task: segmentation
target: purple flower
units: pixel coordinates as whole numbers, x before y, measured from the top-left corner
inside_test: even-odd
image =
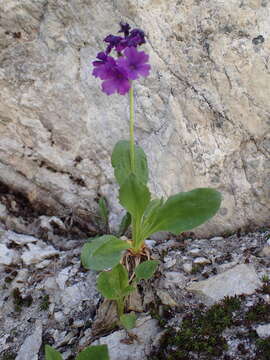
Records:
[[[119,33],[123,32],[125,37],[127,37],[129,35],[130,25],[127,23],[120,22],[120,24],[119,24],[121,28],[118,32]]]
[[[145,34],[142,30],[138,29],[134,29],[130,32],[129,39],[129,46],[135,46],[141,45],[145,43]]]
[[[107,56],[105,53],[106,57],[106,58],[102,56],[104,60],[98,61],[94,61],[93,64],[95,67],[92,73],[95,77],[98,77],[103,80],[109,78],[112,71],[112,69],[116,66],[116,61],[111,56]],[[100,52],[98,55],[101,54]]]
[[[111,35],[109,35],[103,40],[108,43],[110,44],[108,45],[106,50],[106,54],[109,54],[114,47],[118,45],[121,40],[123,40],[123,38],[119,36],[115,36],[110,34]]]
[[[102,52],[100,52],[99,54],[98,52],[97,59],[99,59],[98,61],[94,61],[92,64],[95,66],[105,65],[104,64],[106,63],[108,55],[106,53]]]
[[[135,80],[136,79],[140,76],[144,77],[148,76],[151,68],[149,64],[147,64],[147,63],[149,59],[149,55],[145,54],[146,53],[142,51],[140,52],[134,47],[129,47],[131,48],[126,48],[124,52],[125,57],[122,57],[117,60],[117,65],[126,71],[128,75],[129,79]]]
[[[129,92],[130,87],[131,85],[126,70],[118,66],[116,66],[111,69],[110,75],[102,84],[102,90],[108,95],[110,95],[116,92],[120,94],[120,95],[124,95]]]

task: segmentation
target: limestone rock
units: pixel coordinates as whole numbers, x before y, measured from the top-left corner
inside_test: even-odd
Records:
[[[128,21],[132,26],[144,28],[148,43],[143,47],[150,55],[152,70],[148,78],[136,82],[136,139],[148,154],[151,178],[151,187],[156,196],[169,195],[196,187],[209,186],[219,189],[223,196],[222,206],[217,216],[208,223],[196,230],[196,235],[211,235],[253,224],[259,226],[269,223],[269,157],[270,139],[269,135],[270,89],[269,59],[270,3],[266,1],[246,1],[241,4],[233,0],[221,1],[175,0],[139,1],[81,1],[14,0],[0,2],[0,79],[1,83],[0,106],[0,182],[16,193],[20,193],[36,209],[48,216],[53,214],[69,220],[77,219],[88,229],[96,203],[97,193],[107,197],[110,203],[112,223],[118,222],[121,209],[117,203],[117,192],[110,161],[111,152],[117,140],[128,138],[127,98],[122,96],[107,96],[100,91],[100,82],[92,77],[91,63],[102,48],[102,41],[107,34],[117,32],[119,20]]]
[[[117,331],[105,337],[101,338],[93,344],[107,344],[109,350],[110,360],[130,360],[132,357],[132,360],[141,360],[146,358],[146,356],[150,354],[151,346],[153,343],[160,330],[158,326],[157,321],[148,317],[145,319],[141,319],[137,320],[136,328],[129,331],[131,335],[129,340],[125,330]]]
[[[59,254],[59,253],[53,246],[49,245],[50,246],[45,246],[35,245],[30,243],[29,245],[28,243],[28,248],[29,250],[24,251],[22,255],[22,259],[23,261],[26,265],[30,265],[38,263],[47,258],[49,258]]]
[[[15,251],[12,249],[8,249],[5,244],[0,244],[0,265],[10,265],[14,262],[17,257],[16,251]]]
[[[270,324],[262,324],[264,325],[259,325],[256,329],[256,331],[259,337],[264,338],[270,337]]]
[[[16,360],[24,360],[29,359],[34,360],[38,360],[38,354],[40,347],[42,343],[42,324],[41,322],[37,320],[36,322],[36,326],[34,332],[30,336],[26,337],[26,338],[20,349],[16,358]]]
[[[211,304],[217,302],[221,300],[227,296],[231,296],[243,294],[251,294],[262,285],[253,267],[245,264],[240,264],[231,269],[210,278],[206,280],[191,284],[188,288],[189,291],[193,292],[203,299],[204,303]]]

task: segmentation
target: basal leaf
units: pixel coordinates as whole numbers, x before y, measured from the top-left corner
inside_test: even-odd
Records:
[[[119,264],[111,270],[102,272],[98,277],[97,284],[98,289],[104,297],[108,299],[115,300],[122,298],[133,290],[129,285],[128,274],[126,268],[121,264]]]
[[[81,352],[77,355],[76,360],[109,360],[109,356],[108,349],[107,345],[94,345],[89,347],[88,347]]]
[[[118,234],[116,235],[120,236],[124,235],[126,232],[131,223],[131,216],[127,211],[126,213],[123,217],[120,224],[118,232]]]
[[[160,231],[169,231],[175,234],[190,230],[204,223],[216,214],[221,204],[221,197],[220,193],[213,189],[207,188],[198,188],[189,192],[185,192],[169,197],[165,203],[155,211],[149,214],[149,215],[145,222],[143,233],[145,238],[154,233]]]
[[[149,261],[145,261],[140,264],[135,268],[136,280],[139,281],[143,279],[146,280],[150,279],[154,274],[159,264],[159,261],[157,260],[147,260]]]
[[[122,140],[117,143],[114,148],[112,155],[111,162],[114,169],[115,176],[117,181],[120,186],[124,183],[127,177],[132,173],[131,169],[130,152],[130,145],[129,141]],[[142,148],[138,146],[135,146],[135,169],[134,173],[143,184],[147,184],[148,180],[148,170],[147,159],[145,154]]]
[[[62,360],[62,356],[61,356],[60,352],[56,351],[55,349],[48,345],[45,345],[45,360]]]
[[[122,206],[136,219],[140,219],[142,216],[146,208],[150,201],[151,195],[146,185],[139,181],[137,177],[133,174],[130,174],[120,188],[119,195],[119,199]]]
[[[128,243],[115,237],[111,235],[105,235],[95,239],[85,244],[82,249],[81,255],[81,259],[82,263],[85,268],[94,270],[98,271],[114,267],[120,260],[122,251],[130,247]]]
[[[136,317],[135,313],[131,312],[133,313],[127,314],[123,314],[125,315],[120,316],[120,321],[123,326],[126,330],[130,330],[134,328],[136,324]]]

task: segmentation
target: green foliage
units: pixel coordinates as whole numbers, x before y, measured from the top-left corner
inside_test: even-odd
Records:
[[[207,188],[199,188],[188,192],[184,192],[170,197],[164,204],[156,202],[154,207],[150,210],[148,215],[144,217],[143,228],[143,234],[145,238],[156,232],[163,231],[169,231],[175,234],[190,230],[197,226],[201,225],[215,215],[219,208],[221,203],[221,197],[220,193],[213,189]]]
[[[99,200],[98,204],[99,206],[99,212],[102,219],[105,224],[109,223],[108,222],[109,214],[109,210],[107,206],[106,199],[103,197],[102,196]]]
[[[45,345],[45,360],[62,360],[62,356],[61,356],[60,352],[56,351],[55,349],[48,345]]]
[[[114,173],[117,181],[120,186],[124,183],[126,179],[132,172],[131,168],[130,151],[130,145],[129,141],[122,140],[117,143],[114,148],[112,155],[111,162],[114,169]],[[141,183],[147,184],[148,180],[148,170],[147,159],[145,154],[142,148],[138,146],[135,146],[135,174]]]
[[[111,235],[105,235],[95,239],[85,244],[82,249],[81,258],[82,263],[85,268],[99,271],[108,268],[115,266],[120,260],[122,251],[129,248],[129,244]]]
[[[120,224],[118,232],[118,234],[117,234],[119,237],[125,234],[127,230],[131,223],[131,216],[129,212],[126,212],[126,213],[123,217]]]
[[[94,345],[96,346],[91,346],[85,349],[77,355],[76,360],[109,360],[109,355],[107,345]],[[45,360],[62,360],[62,358],[61,354],[50,346],[49,345],[45,345]]]
[[[147,187],[141,182],[139,180],[134,174],[130,174],[120,188],[119,195],[119,199],[121,204],[137,221],[142,218],[144,212],[146,208],[150,201],[151,196],[149,191]]]
[[[76,360],[109,360],[109,356],[108,349],[106,345],[94,345],[96,346],[91,346],[85,349],[81,352],[80,352],[76,358]]]
[[[256,343],[257,347],[257,359],[260,360],[270,360],[270,337],[269,337],[265,339],[257,339]]]
[[[135,289],[129,285],[128,272],[122,264],[119,264],[112,269],[113,270],[102,272],[99,276],[97,282],[97,288],[105,298],[113,300],[117,300],[121,299],[132,292]]]
[[[137,281],[144,280],[142,279],[146,280],[150,279],[154,274],[159,264],[159,261],[157,260],[147,260],[149,261],[145,261],[140,264],[135,268],[136,280]]]
[[[45,294],[42,299],[40,305],[40,310],[44,311],[49,309],[50,302],[49,299],[49,295],[47,294]]]
[[[123,326],[126,330],[130,330],[135,327],[136,321],[136,317],[135,313],[131,313],[129,314],[125,314],[121,316],[120,317],[120,321]]]

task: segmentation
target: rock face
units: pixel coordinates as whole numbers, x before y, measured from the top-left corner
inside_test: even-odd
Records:
[[[201,281],[194,283],[189,286],[188,290],[193,292],[202,298],[206,304],[211,304],[217,302],[221,300],[227,296],[232,296],[244,294],[252,294],[262,285],[253,267],[244,264],[240,264],[231,269],[224,272],[207,280]]]
[[[270,139],[269,135],[270,91],[269,55],[270,45],[270,3],[264,0],[225,1],[203,0],[177,0],[134,1],[50,0],[13,0],[1,2],[0,45],[0,159],[0,183],[8,187],[11,192],[20,193],[41,213],[84,219],[89,223],[98,193],[108,197],[112,211],[112,223],[117,222],[120,209],[116,202],[116,188],[110,163],[112,148],[117,141],[128,137],[128,98],[119,96],[107,96],[100,91],[100,84],[91,75],[91,61],[104,46],[101,40],[109,33],[117,33],[119,20],[129,21],[132,26],[143,28],[147,35],[146,49],[150,55],[152,70],[150,77],[136,84],[136,138],[148,154],[151,173],[151,188],[158,195],[168,195],[196,187],[211,186],[221,191],[224,199],[219,213],[211,222],[195,231],[204,236],[249,225],[265,225],[269,217],[269,161]],[[4,208],[0,208],[4,219],[8,218]]]

